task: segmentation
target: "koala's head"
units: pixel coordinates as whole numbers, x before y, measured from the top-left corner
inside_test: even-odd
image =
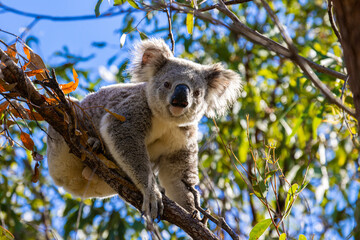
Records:
[[[180,125],[185,125],[199,120],[205,114],[209,117],[213,117],[217,115],[223,115],[227,109],[237,98],[241,89],[241,85],[240,76],[233,71],[225,69],[221,64],[207,65],[203,65],[179,58],[174,57],[168,46],[160,39],[149,39],[141,42],[134,47],[134,54],[130,72],[133,75],[132,82],[147,82],[147,97],[148,103],[153,113],[157,116],[170,121],[175,122]]]

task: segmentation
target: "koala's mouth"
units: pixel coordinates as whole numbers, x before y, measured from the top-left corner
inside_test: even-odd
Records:
[[[173,116],[178,117],[182,115],[186,112],[186,108],[182,107],[174,106],[170,106],[169,108],[170,112]]]

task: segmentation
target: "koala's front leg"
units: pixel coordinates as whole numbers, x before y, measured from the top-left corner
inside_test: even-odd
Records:
[[[151,169],[151,166],[145,143],[145,131],[141,131],[138,125],[134,125],[131,120],[123,122],[108,114],[102,118],[100,132],[103,139],[110,152],[113,157],[128,176],[142,193],[143,195],[143,202],[142,211],[145,215],[154,219],[162,215],[163,211],[162,194],[155,180],[154,175]]]

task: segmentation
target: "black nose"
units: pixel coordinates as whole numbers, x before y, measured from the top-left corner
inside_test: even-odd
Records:
[[[190,90],[188,86],[183,84],[180,84],[176,86],[173,94],[171,97],[171,105],[175,107],[180,107],[185,108],[188,104],[188,98]]]

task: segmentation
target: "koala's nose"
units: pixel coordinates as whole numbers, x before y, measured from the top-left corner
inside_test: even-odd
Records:
[[[183,84],[180,84],[176,86],[173,94],[171,97],[171,101],[170,102],[172,106],[176,107],[180,107],[185,108],[188,104],[188,98],[190,91],[189,87],[187,85]]]

